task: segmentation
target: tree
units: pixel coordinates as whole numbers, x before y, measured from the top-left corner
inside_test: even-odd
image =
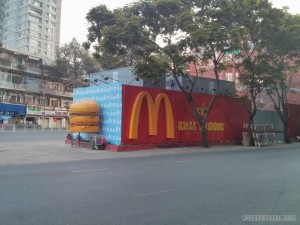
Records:
[[[208,140],[206,126],[206,120],[219,94],[219,72],[228,66],[222,63],[222,59],[226,51],[233,49],[234,41],[239,29],[235,24],[234,18],[230,15],[235,14],[233,6],[230,0],[148,0],[137,2],[128,6],[111,11],[102,5],[92,9],[87,17],[90,23],[88,38],[88,46],[97,40],[96,49],[99,53],[104,54],[120,55],[128,53],[132,53],[131,58],[135,67],[135,72],[138,76],[156,79],[171,73],[185,97],[193,113],[194,117],[201,127],[202,141],[202,147],[208,147]],[[195,63],[200,60],[203,64],[212,63],[216,81],[216,88],[207,107],[203,114],[199,114],[196,109],[193,89],[195,85],[196,78],[200,76],[202,71],[198,71],[197,77],[190,77],[186,72],[188,63]],[[190,83],[189,90],[182,86],[178,77],[185,77]]]
[[[259,93],[263,91],[267,80],[269,80],[271,73],[271,67],[269,63],[270,59],[271,59],[270,54],[267,50],[273,37],[273,34],[278,31],[278,25],[282,17],[282,13],[279,9],[272,8],[272,4],[267,0],[262,0],[258,1],[254,0],[237,0],[235,5],[237,13],[236,22],[238,27],[240,27],[239,40],[236,44],[240,54],[236,54],[232,57],[232,61],[239,74],[240,83],[246,87],[252,106],[249,112],[249,125],[253,124],[255,116],[257,112],[257,107],[256,100]]]
[[[74,38],[70,43],[65,44],[61,47],[59,49],[57,53],[57,57],[54,64],[50,67],[45,68],[46,71],[51,74],[51,77],[56,80],[62,79],[69,80],[76,83],[81,82],[83,78],[83,76],[100,70],[100,66],[96,59],[91,56],[88,51],[84,49],[78,41]]]
[[[282,23],[282,19],[284,15],[284,11],[272,7],[272,4],[267,0],[262,0],[258,1],[254,0],[237,0],[236,10],[238,11],[237,22],[238,26],[242,28],[239,37],[240,40],[238,48],[240,53],[233,56],[232,61],[239,74],[240,83],[247,88],[247,96],[250,100],[252,104],[251,110],[249,112],[249,123],[250,125],[254,123],[254,118],[257,112],[258,107],[257,100],[258,95],[265,90],[265,88],[271,85],[275,78],[274,71],[270,62],[274,56],[271,52],[271,46],[275,39],[275,37],[279,30],[279,25]],[[250,134],[251,140],[251,144],[254,144],[253,139],[253,135]]]
[[[92,43],[101,41],[102,37],[103,29],[114,24],[117,20],[117,15],[112,12],[104,5],[99,5],[99,6],[92,8],[88,13],[86,17],[89,25],[88,30],[87,41],[83,43],[84,49],[90,49]],[[121,67],[133,66],[136,56],[133,51],[124,47],[119,46],[119,50],[116,52],[107,51],[99,45],[94,45],[95,52],[94,55],[99,61],[102,68],[106,70]]]
[[[284,17],[279,25],[279,29],[278,32],[274,33],[272,41],[268,51],[272,57],[269,62],[270,66],[272,69],[272,75],[271,79],[267,79],[265,83],[266,90],[274,105],[274,108],[278,115],[283,125],[284,129],[284,143],[291,143],[289,132],[289,122],[290,112],[289,108],[288,95],[291,91],[291,86],[293,79],[299,71],[300,67],[299,52],[300,54],[300,15],[290,15],[286,11]]]

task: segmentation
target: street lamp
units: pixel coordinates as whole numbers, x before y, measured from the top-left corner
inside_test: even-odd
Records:
[[[109,83],[102,80],[98,79],[94,79],[94,82],[102,82],[107,84]]]
[[[88,82],[89,82],[97,86],[99,85],[95,82],[102,82],[108,84],[107,82],[97,79],[93,79],[95,80],[93,81],[89,79],[86,79],[83,81]]]
[[[139,81],[139,77],[136,77],[128,83],[128,85],[135,81]]]
[[[110,79],[117,82],[121,82],[118,80],[107,76],[103,79],[105,80],[109,80]]]

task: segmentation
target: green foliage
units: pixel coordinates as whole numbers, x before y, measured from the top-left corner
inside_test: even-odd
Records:
[[[70,43],[65,44],[61,47],[59,49],[57,53],[57,57],[55,63],[50,67],[45,68],[46,73],[50,74],[52,79],[55,80],[63,79],[68,80],[75,82],[82,80],[82,76],[87,75],[93,72],[96,72],[100,70],[99,64],[95,58],[90,55],[88,51],[84,49],[78,41],[74,38]]]
[[[290,15],[285,12],[282,18],[281,23],[278,24],[278,31],[274,33],[269,45],[268,52],[270,56],[269,61],[270,66],[272,70],[272,79],[269,79],[267,85],[268,93],[273,97],[277,98],[279,100],[274,102],[275,108],[283,108],[282,106],[287,103],[287,95],[294,76],[296,75],[299,70],[299,59],[300,47],[299,49],[300,41],[300,28],[299,24],[300,20],[300,15]],[[276,105],[280,102],[281,106]]]
[[[235,10],[231,1],[227,0],[141,0],[125,7],[110,11],[102,5],[91,10],[87,17],[89,24],[89,31],[87,47],[94,43],[98,55],[102,58],[120,59],[119,62],[123,61],[124,57],[127,57],[127,64],[135,66],[135,72],[138,76],[155,79],[171,74],[185,95],[187,100],[192,108],[195,117],[202,126],[202,133],[206,133],[205,128],[205,121],[214,103],[219,92],[216,91],[204,116],[197,114],[192,95],[196,79],[189,78],[186,73],[189,63],[195,63],[199,61],[206,65],[209,61],[213,63],[213,70],[217,80],[217,89],[219,85],[219,72],[227,68],[228,64],[222,63],[222,59],[226,51],[235,50],[236,46],[235,40],[237,39],[240,28],[236,26],[236,19],[230,15],[236,14]],[[185,76],[190,82],[190,89],[183,88],[178,80],[178,76]],[[120,63],[114,63],[110,65],[120,65]],[[104,68],[108,66],[102,64]],[[201,71],[197,71],[199,76]],[[203,136],[204,140],[208,136]]]
[[[88,41],[87,43],[96,41],[100,41],[102,34],[101,32],[104,28],[113,24],[115,20],[113,13],[109,10],[107,8],[105,5],[99,5],[99,6],[92,8],[89,12],[86,17],[90,25],[88,29],[88,37],[87,35]]]
[[[150,57],[142,61],[138,62],[136,66],[135,67],[134,71],[137,76],[147,78],[152,78],[153,80],[157,80],[161,77],[166,75],[167,73],[167,69],[166,69],[169,65],[167,62],[156,56],[150,56]]]
[[[102,58],[107,56],[113,58],[127,56],[128,61],[127,65],[135,65],[146,59],[150,59],[152,54],[166,62],[166,70],[173,74],[181,74],[181,70],[173,71],[179,68],[187,67],[187,63],[201,59],[202,61],[213,60],[219,64],[224,53],[227,48],[227,50],[234,47],[230,40],[230,36],[237,36],[238,30],[230,16],[233,10],[231,2],[219,0],[211,1],[162,0],[155,0],[151,1],[139,1],[133,4],[110,12],[105,6],[99,6],[91,9],[87,17],[89,24],[88,46],[92,43],[97,40],[95,49]],[[225,65],[218,66],[217,70],[224,69]],[[205,7],[208,10],[204,10],[199,7]],[[215,52],[219,52],[218,56]]]

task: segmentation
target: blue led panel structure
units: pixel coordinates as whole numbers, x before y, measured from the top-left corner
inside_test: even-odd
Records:
[[[99,134],[104,136],[107,142],[116,145],[121,145],[121,138],[122,116],[122,85],[119,83],[112,83],[110,84],[105,84],[101,85],[82,88],[78,88],[74,89],[73,96],[73,101],[76,102],[80,100],[95,100],[99,104],[100,108],[100,126]]]

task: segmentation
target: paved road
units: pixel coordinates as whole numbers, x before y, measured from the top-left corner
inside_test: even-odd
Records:
[[[5,133],[0,133],[0,165],[19,164],[46,163],[57,162],[76,161],[92,159],[125,158],[123,157],[135,157],[159,155],[183,154],[188,153],[211,152],[244,151],[261,149],[260,148],[236,146],[214,146],[208,149],[205,149],[197,147],[183,148],[161,149],[149,150],[130,152],[122,152],[98,151],[92,151],[86,148],[79,147],[75,146],[72,148],[64,143],[67,132],[61,131],[57,131],[55,132],[27,132]],[[291,145],[279,145],[267,147],[262,149],[287,148],[298,146],[300,150],[300,141]]]
[[[300,224],[300,197],[299,193],[300,181],[300,149],[298,144],[265,148],[263,149],[227,147],[225,151],[221,148],[213,148],[208,152],[193,149],[188,151],[174,149],[170,151],[164,150],[136,152],[123,154],[118,153],[94,151],[79,148],[71,149],[65,146],[60,146],[58,141],[54,134],[50,139],[51,146],[45,147],[49,155],[43,156],[36,161],[3,163],[0,167],[0,225],[64,225],[68,224],[77,225],[151,225],[155,224],[164,225],[195,225],[286,224]],[[289,223],[264,223],[242,222],[242,215],[295,215],[298,221]],[[29,136],[24,148],[30,155],[29,146],[38,143],[35,151],[42,152],[43,140],[44,136],[40,134],[38,142],[31,142]],[[55,152],[57,145],[64,154],[78,152],[76,161],[66,157],[61,163]],[[0,149],[6,146],[7,152],[11,151],[12,145],[5,143]],[[21,149],[20,144],[25,142],[14,142],[15,149]],[[31,154],[29,158],[34,158]]]
[[[80,160],[93,159],[120,158],[121,157],[136,157],[145,156],[173,154],[211,151],[223,151],[240,150],[242,146],[220,146],[208,149],[201,149],[197,147],[193,148],[156,149],[155,151],[151,150],[132,152],[124,152],[120,153],[105,151],[93,151],[80,147],[71,148],[71,146],[64,143],[64,139],[68,133],[61,131],[59,132],[27,132],[5,133],[0,133],[0,165],[17,164],[45,163],[54,162],[76,161]],[[251,147],[247,149],[256,149]]]

